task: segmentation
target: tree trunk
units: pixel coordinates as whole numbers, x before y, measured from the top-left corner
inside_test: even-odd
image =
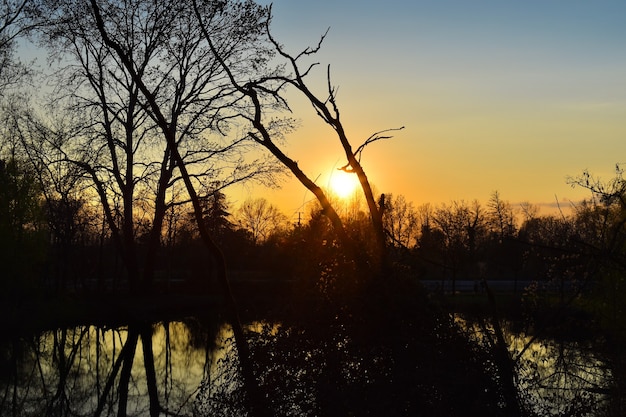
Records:
[[[120,380],[118,388],[119,399],[118,408],[118,417],[127,417],[128,395],[129,385],[134,357],[138,340],[139,334],[133,326],[129,326],[126,343],[122,351],[124,355],[120,377]]]
[[[156,374],[154,362],[151,327],[149,323],[142,323],[139,331],[141,336],[144,360],[144,366],[146,374],[147,389],[148,389],[150,407],[150,417],[158,417],[160,413],[160,407],[157,388]]]
[[[167,207],[165,200],[169,182],[172,177],[173,165],[171,161],[171,151],[168,146],[165,152],[161,167],[161,171],[155,201],[155,208],[153,220],[148,240],[146,256],[144,262],[144,268],[140,285],[142,293],[149,293],[152,289],[154,278],[154,272],[159,249],[161,246],[161,234],[166,213]]]

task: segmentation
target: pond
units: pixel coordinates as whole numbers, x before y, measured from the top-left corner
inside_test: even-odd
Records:
[[[229,403],[229,393],[236,393],[239,383],[231,333],[227,324],[207,323],[191,318],[185,320],[110,327],[89,325],[54,330],[5,340],[0,348],[0,415],[5,416],[99,416],[121,415],[138,416],[150,415],[151,406],[154,414],[174,416],[209,415],[220,409],[223,415],[240,415],[235,399]],[[523,399],[540,416],[574,415],[601,415],[607,401],[612,375],[607,365],[595,355],[590,344],[540,339],[520,333],[508,332],[509,349],[517,360],[518,386]],[[277,328],[276,324],[254,322],[246,328],[251,332]],[[475,335],[486,330],[467,326],[467,330]]]

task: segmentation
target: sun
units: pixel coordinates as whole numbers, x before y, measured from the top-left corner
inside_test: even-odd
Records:
[[[340,198],[344,199],[350,197],[355,191],[358,185],[358,179],[356,174],[352,174],[339,170],[338,170],[332,174],[329,182],[331,191]]]

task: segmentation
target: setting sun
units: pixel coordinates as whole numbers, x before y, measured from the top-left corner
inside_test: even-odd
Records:
[[[336,195],[341,198],[347,198],[353,194],[358,185],[358,179],[356,174],[352,174],[339,170],[333,173],[329,181],[331,191]]]

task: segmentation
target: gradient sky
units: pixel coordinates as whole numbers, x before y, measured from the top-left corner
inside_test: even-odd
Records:
[[[372,144],[363,153],[362,162],[377,192],[402,194],[416,205],[424,203],[440,204],[458,200],[486,202],[496,189],[502,198],[514,204],[525,201],[548,206],[558,201],[565,206],[588,195],[587,191],[567,185],[567,176],[576,176],[586,169],[606,179],[611,178],[615,164],[626,160],[626,1],[573,1],[569,0],[517,1],[398,1],[374,2],[327,0],[310,1],[278,0],[273,2],[273,33],[292,53],[317,43],[320,35],[330,26],[330,31],[317,60],[322,64],[316,73],[323,78],[327,64],[331,65],[333,83],[339,87],[338,101],[345,126],[355,148],[375,131],[405,126],[393,139]],[[302,119],[303,127],[289,138],[289,153],[310,176],[324,185],[335,168],[346,162],[333,134],[311,116],[310,106],[295,106],[296,117]],[[291,217],[312,196],[297,182],[288,180],[279,191],[254,189],[252,193],[266,197]],[[251,190],[235,192],[231,197],[236,205],[244,199]]]

